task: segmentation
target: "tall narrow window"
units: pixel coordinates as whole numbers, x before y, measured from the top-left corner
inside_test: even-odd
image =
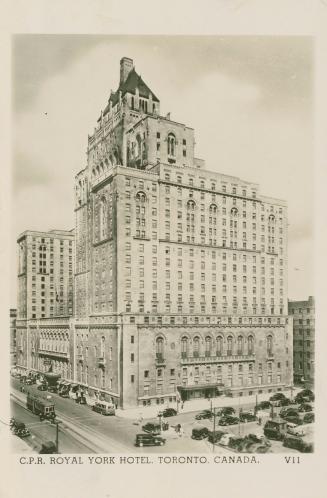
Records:
[[[268,356],[271,356],[273,353],[273,339],[271,335],[270,334],[267,338],[267,352]]]
[[[200,342],[199,337],[194,337],[193,342],[193,356],[195,357],[199,357]]]
[[[175,134],[170,133],[168,136],[168,143],[167,141],[168,149],[168,156],[173,156],[173,158],[176,154],[176,139],[174,135]]]
[[[243,338],[242,336],[238,336],[237,347],[237,353],[238,355],[242,355],[243,353]]]
[[[186,358],[187,357],[188,347],[188,339],[187,337],[183,337],[181,341],[181,354],[182,358]]]
[[[233,354],[233,338],[232,336],[228,336],[227,341],[227,355],[230,356]]]
[[[160,361],[162,361],[164,356],[164,342],[162,337],[160,337],[156,339],[156,359]]]
[[[210,336],[207,336],[205,339],[205,356],[207,357],[211,356],[212,342],[212,340]]]
[[[221,356],[223,352],[223,338],[220,336],[218,336],[216,340],[217,345],[217,349],[216,350],[217,356]]]
[[[99,222],[100,228],[100,238],[101,240],[106,238],[107,236],[107,226],[108,222],[107,217],[107,203],[105,198],[102,198],[100,202]]]
[[[249,355],[253,355],[254,351],[254,343],[253,336],[249,336],[248,339],[248,353]]]

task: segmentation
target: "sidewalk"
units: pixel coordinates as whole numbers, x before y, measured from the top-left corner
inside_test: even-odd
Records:
[[[179,403],[178,412],[180,414],[203,410],[212,408],[228,406],[238,407],[248,404],[255,405],[256,397],[258,402],[268,400],[273,393],[264,393],[264,394],[230,398],[224,395],[209,400],[204,398],[185,401],[182,410],[181,407],[181,403]],[[147,407],[140,406],[136,408],[122,410],[120,409],[116,409],[116,416],[123,418],[140,420],[140,418],[145,419],[157,418],[159,412],[163,410],[169,406],[169,407],[177,409],[177,403],[169,403],[169,405],[159,405]],[[283,392],[286,396],[291,397],[291,391],[286,389]],[[293,388],[293,398],[297,392],[302,389]]]

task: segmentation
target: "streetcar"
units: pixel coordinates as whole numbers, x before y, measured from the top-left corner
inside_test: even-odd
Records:
[[[45,419],[52,421],[56,418],[55,409],[54,402],[45,398],[41,392],[33,389],[29,389],[27,393],[27,408],[35,414],[39,416],[41,421]]]

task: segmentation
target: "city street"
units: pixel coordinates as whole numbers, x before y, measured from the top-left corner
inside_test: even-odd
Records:
[[[183,429],[183,436],[179,436],[172,430],[162,434],[166,439],[166,444],[162,447],[158,446],[138,448],[134,446],[135,436],[142,431],[142,425],[149,421],[158,422],[158,418],[147,419],[140,422],[136,420],[112,416],[106,417],[100,414],[93,412],[89,406],[76,404],[73,400],[60,397],[56,394],[52,394],[58,419],[62,422],[59,427],[59,449],[60,453],[157,453],[206,453],[214,451],[212,445],[206,440],[195,440],[191,439],[193,427],[203,426],[213,431],[213,420],[204,419],[199,421],[194,418],[198,411],[182,413],[166,419],[171,428],[180,423]],[[32,447],[37,451],[45,440],[55,440],[56,426],[47,421],[40,422],[38,417],[26,409],[26,394],[19,391],[21,384],[14,378],[12,384],[12,415],[27,425],[32,434],[28,439]],[[249,433],[263,435],[263,427],[256,422],[241,423],[231,426],[219,426],[217,417],[216,422],[216,430],[222,430],[242,437]],[[292,453],[297,451],[284,448],[280,442],[271,441],[271,452],[276,453]],[[215,453],[226,453],[231,451],[215,445]],[[253,405],[242,405],[243,411],[253,409]]]

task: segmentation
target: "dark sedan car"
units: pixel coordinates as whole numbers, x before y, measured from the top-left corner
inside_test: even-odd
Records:
[[[223,407],[217,412],[217,416],[218,415],[223,417],[231,415],[235,413],[235,409],[232,407]]]
[[[244,412],[240,414],[240,418],[239,416],[241,422],[249,422],[254,421],[256,420],[256,416],[252,413],[248,412]]]
[[[229,416],[225,416],[219,420],[218,424],[222,426],[233,425],[237,424],[239,421],[238,417]]]
[[[209,410],[203,410],[202,412],[198,413],[195,417],[196,420],[207,419],[211,419],[213,416],[212,412]]]
[[[157,424],[149,422],[142,426],[142,430],[147,433],[156,434],[160,434],[160,429],[161,431],[160,424]]]
[[[162,415],[164,417],[169,417],[177,415],[177,411],[173,408],[165,408],[167,409],[163,410]]]
[[[312,407],[311,405],[307,403],[303,403],[303,405],[302,403],[298,409],[299,412],[310,412],[312,411]]]

